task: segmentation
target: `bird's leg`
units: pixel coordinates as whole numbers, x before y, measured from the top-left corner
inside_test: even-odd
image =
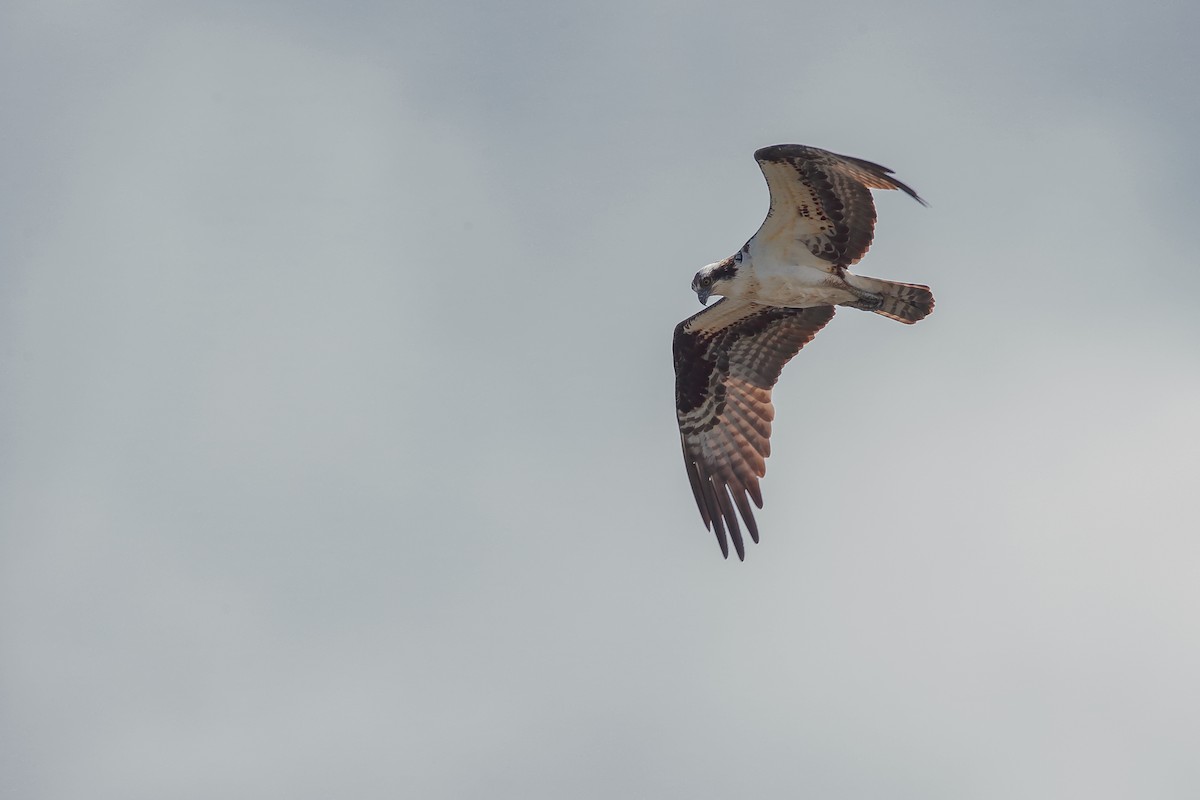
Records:
[[[862,299],[852,302],[848,302],[837,304],[844,307],[849,307],[869,311],[874,311],[878,309],[882,306],[883,299],[880,295],[875,295],[869,299]]]
[[[855,301],[842,303],[838,305],[870,311],[874,311],[882,306],[884,298],[882,294],[871,292],[858,288],[845,281],[844,288],[859,298]]]

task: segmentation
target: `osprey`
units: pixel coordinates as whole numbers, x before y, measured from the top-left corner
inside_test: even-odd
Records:
[[[862,259],[872,242],[876,213],[870,189],[898,189],[927,206],[912,188],[891,177],[892,170],[871,162],[802,145],[786,144],[763,148],[754,153],[770,191],[770,208],[760,229],[735,255],[700,269],[690,286],[704,305],[712,294],[725,298],[675,326],[673,345],[678,423],[687,473],[703,522],[716,536],[725,558],[729,555],[727,532],[740,560],[746,557],[738,515],[756,544],[760,537],[749,501],[762,508],[759,480],[764,474],[774,411],[770,395],[784,365],[832,319],[837,305],[867,310],[910,325],[932,312],[935,302],[929,287],[852,275],[847,268]]]

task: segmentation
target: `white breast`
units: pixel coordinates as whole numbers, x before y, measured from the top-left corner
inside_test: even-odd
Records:
[[[846,288],[845,282],[839,277],[826,269],[807,265],[785,264],[763,259],[747,259],[750,263],[743,263],[741,271],[747,272],[748,293],[746,298],[769,305],[799,308],[837,304],[854,301],[857,297]]]

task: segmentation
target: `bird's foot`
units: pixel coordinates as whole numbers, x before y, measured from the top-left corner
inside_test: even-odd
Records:
[[[839,304],[844,306],[869,311],[875,311],[881,307],[884,299],[882,295],[866,292],[856,292],[859,296],[859,300]]]

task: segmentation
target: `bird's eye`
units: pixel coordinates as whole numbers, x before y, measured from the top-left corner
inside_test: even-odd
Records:
[[[707,276],[700,279],[700,285],[703,287],[710,287],[713,281],[711,277]]]

